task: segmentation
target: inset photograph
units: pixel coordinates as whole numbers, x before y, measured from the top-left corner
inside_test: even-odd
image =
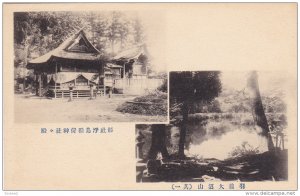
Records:
[[[196,182],[219,181],[288,181],[288,120],[286,116],[286,98],[285,87],[287,79],[286,74],[273,71],[267,72],[253,71],[243,72],[203,71],[170,72],[170,124],[136,124],[136,182]]]
[[[136,12],[104,11],[100,12],[14,12],[14,39],[15,123],[90,122],[167,122],[167,75],[163,58],[164,26],[153,22],[153,19],[164,22],[164,16],[159,12]]]

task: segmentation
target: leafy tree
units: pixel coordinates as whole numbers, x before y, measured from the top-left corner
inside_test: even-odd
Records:
[[[209,104],[208,109],[209,112],[217,113],[221,113],[221,108],[220,104],[218,100],[214,100],[210,103],[212,104]]]
[[[134,42],[136,44],[141,44],[144,40],[145,35],[144,34],[144,30],[143,26],[141,22],[137,17],[133,22],[133,26]]]
[[[120,20],[120,25],[119,29],[120,37],[120,41],[121,49],[124,49],[125,45],[125,42],[127,38],[129,31],[129,22],[126,18],[122,18],[122,20]]]
[[[111,45],[111,50],[114,55],[115,49],[116,48],[114,48],[117,41],[120,40],[121,46],[121,48],[124,48],[124,42],[126,38],[129,31],[128,24],[129,26],[129,22],[126,19],[125,15],[121,12],[117,12],[113,11],[111,15],[110,23],[108,27],[108,33],[107,35],[110,41]]]
[[[30,29],[30,13],[26,12],[27,13],[20,12],[16,12],[14,15],[14,39],[16,44],[23,44],[26,39],[28,32]]]
[[[130,46],[130,42],[134,40],[138,43],[142,42],[143,34],[143,28],[138,19],[128,18],[124,12],[115,12],[88,12],[90,13],[82,12],[18,12],[14,13],[14,39],[18,49],[23,47],[23,50],[28,49],[28,58],[34,58],[44,54],[55,48],[68,37],[83,27],[89,32],[91,32],[92,41],[100,51],[104,53],[108,50],[108,42],[112,52],[115,52],[115,45],[119,44],[121,49],[124,49]]]
[[[184,158],[184,146],[187,129],[188,123],[188,118],[190,107],[192,107],[194,103],[199,102],[204,102],[202,101],[210,102],[214,100],[214,98],[218,96],[221,91],[221,83],[219,77],[220,72],[214,71],[208,71],[188,72],[171,72],[170,77],[170,95],[171,103],[181,103],[181,114],[183,118],[181,123],[181,127],[180,134],[178,156]]]
[[[108,42],[107,36],[108,32],[108,28],[109,22],[106,15],[101,13],[95,13],[95,19],[92,20],[91,26],[93,27],[92,30],[94,34],[94,43],[93,43],[99,51],[105,52],[105,49]]]

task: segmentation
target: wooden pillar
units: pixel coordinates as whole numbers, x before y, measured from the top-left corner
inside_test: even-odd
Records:
[[[75,68],[75,72],[77,72],[76,66],[75,64],[74,70]],[[74,81],[75,85],[76,87],[76,79],[77,79],[76,77]]]
[[[38,93],[41,98],[42,94],[42,81],[41,74],[39,74],[38,76],[38,80],[39,86],[38,84],[39,87],[39,91],[38,89],[39,93]]]
[[[54,89],[55,87],[54,92],[54,96],[56,99],[56,90],[57,92],[56,87],[56,81],[54,81]],[[57,63],[56,61],[55,70],[55,77],[57,81]],[[63,95],[62,96],[63,98]]]
[[[105,97],[106,95],[106,85],[105,78],[106,80],[105,75],[105,70],[104,72],[104,76],[103,80],[104,92],[103,91],[104,95]]]
[[[39,93],[38,86],[38,82],[39,84],[38,78],[38,74],[35,74],[35,78],[36,86],[35,84],[36,90],[36,96],[40,95],[39,94],[38,91]]]
[[[125,70],[125,66],[126,62],[124,62],[123,69],[123,79],[125,79],[126,74]]]
[[[90,100],[94,99],[93,98],[93,84],[91,84],[90,87]]]

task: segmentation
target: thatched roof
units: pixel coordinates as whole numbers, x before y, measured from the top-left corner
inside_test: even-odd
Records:
[[[27,65],[28,68],[32,68],[36,66],[37,65],[45,64],[52,58],[61,58],[65,59],[82,60],[92,61],[97,60],[100,58],[100,52],[90,43],[82,29],[80,31],[66,39],[66,40],[55,49],[37,58],[30,61]]]

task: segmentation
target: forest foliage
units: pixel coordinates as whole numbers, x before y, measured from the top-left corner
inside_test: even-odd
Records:
[[[44,54],[56,48],[68,37],[72,35],[81,29],[84,29],[88,38],[103,55],[112,56],[121,50],[143,43],[145,39],[144,27],[138,17],[131,13],[113,11],[111,12],[18,12],[14,13],[14,53],[15,57],[14,64],[15,68],[21,67],[25,67],[28,61]],[[18,77],[22,77],[21,73]]]
[[[223,89],[222,93],[216,98],[209,102],[197,100],[194,101],[193,107],[190,108],[190,114],[201,113],[251,113],[252,109],[250,103],[250,99],[248,96],[237,90],[230,89]],[[270,92],[262,95],[262,101],[265,113],[272,113],[281,114],[286,112],[286,105],[284,101],[284,95],[272,92]],[[180,105],[173,101],[174,102],[170,101],[171,105],[170,112],[171,110],[171,116],[176,117],[174,116],[180,115]]]

